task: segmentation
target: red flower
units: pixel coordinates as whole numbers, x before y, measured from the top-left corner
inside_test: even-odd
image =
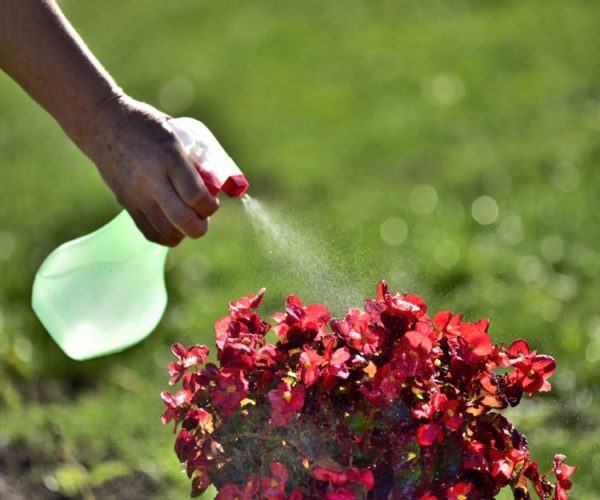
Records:
[[[189,407],[190,398],[188,391],[179,391],[174,394],[165,391],[161,393],[161,398],[167,409],[161,418],[161,422],[166,425],[172,420],[175,419],[179,420],[184,415],[185,415]]]
[[[256,342],[250,336],[246,336],[239,341],[229,339],[224,342],[223,346],[219,351],[217,357],[223,367],[228,368],[239,368],[241,369],[250,368],[254,365],[256,356],[256,351],[253,347]]]
[[[211,433],[213,430],[213,419],[212,414],[201,408],[191,408],[186,414],[185,418],[182,421],[182,427],[189,430],[199,429],[205,433]]]
[[[305,345],[299,359],[299,363],[301,367],[301,378],[303,383],[308,387],[317,381],[320,374],[320,367],[324,361],[322,357],[313,349],[309,346]]]
[[[332,330],[345,340],[350,347],[365,355],[372,355],[378,353],[385,339],[385,330],[374,324],[372,324],[370,315],[357,309],[350,309],[348,312],[344,321],[336,320],[331,320],[331,326]]]
[[[272,316],[277,323],[274,330],[280,338],[282,344],[302,345],[303,343],[318,339],[326,333],[325,329],[330,319],[330,314],[326,307],[320,304],[311,304],[304,307],[300,299],[294,295],[290,295],[286,302],[286,314],[279,313]]]
[[[284,465],[278,462],[274,461],[270,463],[270,468],[271,476],[262,478],[261,481],[261,494],[262,498],[274,499],[279,498],[284,498],[283,494],[285,490],[286,483],[288,479],[288,472]]]
[[[475,360],[487,357],[494,353],[495,349],[490,337],[486,331],[487,327],[487,323],[460,323],[460,335],[458,338],[459,344],[463,349],[463,358],[467,360]]]
[[[351,467],[346,470],[341,470],[320,466],[316,466],[313,470],[313,477],[320,481],[326,482],[337,485],[344,485],[351,482],[362,484],[367,491],[371,491],[373,488],[375,483],[374,476],[371,470],[367,468],[361,469],[355,467]],[[342,492],[345,494],[346,489],[337,489],[338,493]]]
[[[334,491],[325,493],[325,500],[355,500],[357,497],[353,490],[346,486],[342,486],[335,489]]]
[[[413,414],[416,418],[420,418],[432,420],[440,416],[441,421],[445,427],[452,431],[456,430],[461,426],[462,418],[458,411],[459,402],[456,400],[449,400],[447,396],[441,393],[436,391],[431,396],[428,402],[422,402],[417,404]]]
[[[169,364],[168,370],[171,377],[169,381],[169,385],[172,385],[176,383],[182,378],[185,373],[186,369],[197,365],[206,363],[209,352],[209,350],[206,346],[200,345],[191,346],[187,351],[182,344],[176,343],[171,346],[172,353],[179,359],[177,361]]]
[[[271,405],[271,418],[274,424],[280,426],[287,426],[292,418],[301,410],[304,404],[305,394],[305,390],[302,385],[298,385],[292,388],[287,382],[281,382],[277,389],[271,390],[268,394],[268,398]]]
[[[444,311],[430,318],[424,301],[419,296],[392,294],[383,280],[378,287],[378,299],[366,299],[363,310],[350,309],[342,320],[330,319],[328,310],[318,303],[304,307],[296,296],[288,296],[284,313],[274,314],[277,343],[270,343],[265,335],[271,326],[254,310],[262,300],[262,291],[230,303],[230,314],[215,324],[218,365],[207,362],[207,347],[173,345],[177,360],[168,366],[172,383],[181,381],[182,391],[161,394],[166,409],[162,422],[175,421],[176,435],[174,450],[192,482],[192,495],[200,495],[211,483],[219,486],[218,498],[242,500],[324,498],[340,500],[370,496],[377,498],[417,498],[424,500],[494,498],[503,487],[511,487],[516,498],[529,498],[531,488],[541,497],[566,500],[575,467],[566,465],[564,456],[556,455],[553,470],[540,475],[537,463],[531,461],[526,439],[498,410],[518,404],[524,390],[532,393],[551,389],[548,380],[556,367],[553,359],[530,350],[525,340],[514,342],[508,349],[494,346],[488,333],[489,321],[463,322],[461,315]]]
[[[556,500],[568,500],[568,494],[565,492],[573,486],[570,479],[576,469],[576,466],[570,466],[565,463],[566,459],[564,455],[557,454],[554,458],[553,465],[553,469],[557,479],[556,490]]]
[[[348,471],[348,476],[349,480],[355,482],[360,483],[364,485],[367,491],[371,491],[374,487],[375,481],[373,473],[369,468],[359,469],[352,466]]]
[[[441,427],[437,424],[433,423],[431,424],[423,424],[417,428],[416,437],[418,443],[423,446],[430,446],[437,442],[440,443],[442,442],[443,434]]]
[[[193,434],[185,429],[181,429],[177,437],[174,447],[175,452],[180,461],[180,462],[184,462],[194,457],[196,453],[196,440]]]
[[[256,498],[259,490],[258,484],[249,478],[245,485],[241,485],[234,483],[226,483],[221,486],[218,493],[215,498],[217,500],[252,500]]]
[[[537,351],[530,351],[529,347],[526,341],[519,339],[512,343],[506,353],[514,369],[509,376],[510,381],[519,385],[523,391],[529,393],[530,396],[537,392],[545,392],[550,391],[551,385],[547,380],[554,372],[556,368],[556,364],[553,358],[549,356],[537,354]]]
[[[433,346],[432,342],[427,335],[419,331],[408,331],[400,340],[394,352],[394,356],[393,360],[396,371],[403,377],[413,377],[419,375],[424,375],[431,372],[433,368],[432,350]]]
[[[346,484],[349,480],[348,474],[345,471],[337,470],[320,466],[316,466],[313,470],[312,474],[315,479],[333,484],[342,485]]]
[[[447,500],[467,500],[469,495],[473,490],[472,484],[467,482],[460,482],[452,486],[447,490]]]
[[[251,294],[239,298],[237,301],[229,303],[229,310],[235,313],[247,311],[251,309],[255,309],[259,307],[262,301],[264,296],[265,288],[261,288],[255,295]]]
[[[331,389],[336,383],[335,378],[344,380],[348,378],[349,374],[349,367],[345,364],[351,357],[349,350],[345,347],[339,348],[334,351],[335,340],[333,339],[328,340],[323,358],[322,387],[325,391]]]
[[[241,401],[248,396],[248,391],[249,385],[242,371],[235,369],[222,369],[218,374],[216,378],[216,385],[212,391],[212,404],[224,417],[232,414],[239,410]]]

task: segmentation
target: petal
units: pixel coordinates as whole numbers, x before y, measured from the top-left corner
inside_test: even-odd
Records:
[[[174,343],[171,347],[171,350],[175,356],[181,360],[185,357],[186,353],[186,349],[185,348],[182,344],[178,343]]]
[[[430,446],[437,441],[440,442],[442,437],[442,433],[441,429],[438,424],[424,424],[418,427],[416,435],[417,441],[420,445],[425,446]]]
[[[343,484],[347,483],[349,479],[347,474],[342,471],[335,470],[320,466],[316,466],[313,470],[312,474],[314,478],[320,481],[324,481],[335,484]]]
[[[525,340],[521,339],[516,339],[511,345],[508,350],[508,354],[513,357],[527,356],[531,352],[528,344]]]
[[[440,331],[445,330],[449,323],[452,317],[452,313],[449,311],[441,311],[435,315],[433,322],[436,328]]]
[[[382,279],[378,284],[377,291],[377,295],[380,300],[384,300],[385,298],[389,296],[389,288],[387,283],[386,280]]]
[[[551,357],[546,355],[536,355],[532,363],[531,369],[535,372],[541,375],[545,378],[549,377],[555,372],[556,366],[555,360]]]

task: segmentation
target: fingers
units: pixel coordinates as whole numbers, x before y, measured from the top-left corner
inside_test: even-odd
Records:
[[[210,194],[191,161],[187,160],[179,151],[175,151],[174,162],[168,170],[168,175],[178,195],[188,207],[192,209],[196,214],[202,218],[207,218],[213,214],[218,209],[219,205],[218,199]]]
[[[147,219],[158,233],[161,235],[164,244],[168,246],[175,246],[181,242],[184,236],[169,220],[165,215],[156,202],[150,202],[143,210]]]
[[[175,239],[163,236],[148,219],[142,211],[138,209],[128,209],[129,212],[139,230],[140,230],[147,240],[159,244],[169,246],[176,246],[181,240],[181,238]]]
[[[171,183],[167,181],[165,185],[158,189],[154,194],[157,203],[169,222],[184,235],[194,239],[198,238],[206,234],[208,227],[208,220],[199,216],[195,211],[185,204],[175,191]]]

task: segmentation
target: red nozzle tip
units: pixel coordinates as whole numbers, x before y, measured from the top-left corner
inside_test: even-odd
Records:
[[[240,197],[246,192],[249,187],[249,184],[244,175],[239,174],[228,177],[224,184],[223,183],[222,189],[228,196],[233,197]]]

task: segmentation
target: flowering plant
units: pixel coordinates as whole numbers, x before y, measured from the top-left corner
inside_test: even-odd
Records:
[[[525,340],[517,340],[508,347],[494,345],[488,333],[489,321],[464,322],[461,315],[443,311],[430,318],[425,302],[417,295],[391,295],[384,280],[378,284],[377,299],[366,299],[363,310],[350,309],[343,319],[333,319],[322,304],[303,305],[298,297],[289,295],[284,312],[273,315],[274,324],[264,321],[257,312],[264,290],[229,303],[230,314],[215,322],[218,365],[208,361],[208,347],[196,345],[186,350],[180,343],[171,346],[177,360],[169,365],[170,385],[182,381],[182,391],[161,394],[166,409],[161,422],[175,422],[175,451],[192,481],[192,496],[197,496],[212,484],[219,488],[218,499],[276,498],[281,499],[323,498],[333,500],[376,498],[432,500],[493,498],[504,486],[511,488],[515,498],[528,499],[532,489],[541,499],[567,499],[574,467],[566,464],[564,456],[556,454],[552,471],[541,474],[536,462],[531,460],[526,438],[497,410],[518,404],[522,395],[550,391],[549,378],[555,370],[554,358],[532,351]],[[265,335],[272,329],[278,340],[271,344]],[[557,480],[549,481],[550,472]]]

